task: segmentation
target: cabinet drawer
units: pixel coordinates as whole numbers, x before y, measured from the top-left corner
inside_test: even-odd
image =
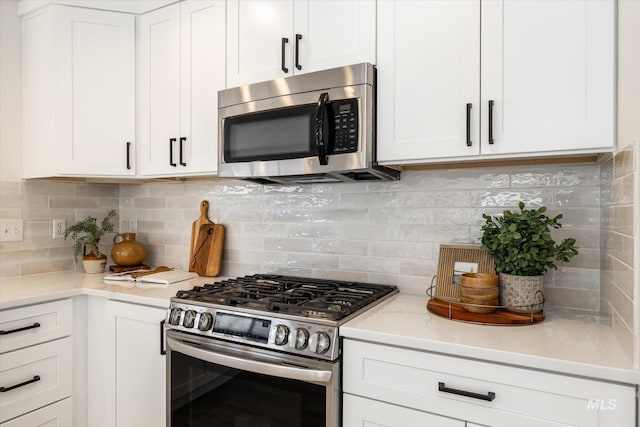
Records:
[[[432,353],[361,342],[352,340],[344,340],[343,388],[345,392],[455,418],[463,416],[468,421],[494,426],[541,426],[562,425],[631,427],[635,425],[635,387],[578,378]],[[454,394],[458,391],[471,392],[472,396]],[[445,390],[439,391],[441,382]]]
[[[5,310],[0,312],[0,354],[10,351],[70,335],[72,331],[72,319],[73,307],[70,299]]]
[[[1,427],[15,427],[54,426],[59,426],[63,427],[72,425],[73,411],[72,397],[67,399],[60,401],[7,422],[1,425]]]
[[[0,395],[0,422],[8,420],[71,395],[72,387],[72,337],[62,339],[10,352],[0,355],[0,387],[4,388]]]

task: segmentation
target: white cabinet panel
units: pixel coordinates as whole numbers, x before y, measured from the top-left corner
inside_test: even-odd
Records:
[[[135,98],[135,61],[134,16],[126,14],[62,6],[52,6],[23,18],[23,177],[64,176],[125,176],[134,174]]]
[[[568,150],[609,150],[613,147],[614,129],[614,82],[615,72],[614,45],[614,1],[564,0],[549,2],[536,0],[511,2],[482,0],[482,108],[487,110],[490,99],[494,101],[492,126],[489,122],[488,113],[484,116],[482,130],[482,154],[527,153]],[[488,142],[490,126],[493,131],[493,145]]]
[[[231,87],[363,62],[375,63],[376,2],[369,0],[229,0],[227,4],[228,39],[227,44],[227,86]]]
[[[0,355],[0,385],[4,390],[0,396],[0,422],[13,418],[71,395],[72,389],[72,337],[62,339],[33,346]]]
[[[0,311],[0,347],[0,353],[3,353],[70,335],[72,332],[73,310],[72,300],[63,300]]]
[[[2,427],[69,427],[73,425],[73,402],[72,398],[68,398],[14,419],[3,424]]]
[[[344,394],[343,399],[343,427],[421,427],[425,426],[434,427],[465,427],[465,422],[403,407],[384,403],[348,394]]]
[[[225,88],[225,2],[221,0],[194,1],[178,3],[143,15],[140,19],[140,83],[139,94],[141,101],[139,109],[140,162],[141,176],[165,176],[205,174],[215,173],[217,169],[217,91]]]
[[[442,0],[425,2],[411,1],[379,1],[378,7],[378,160],[382,162],[407,162],[425,159],[473,156],[479,154],[480,84],[480,7],[478,1],[468,0],[453,1]],[[467,104],[470,104],[469,137],[467,141]]]
[[[533,427],[567,425],[578,425],[584,427],[633,427],[635,423],[635,386],[615,384],[466,359],[421,351],[411,350],[344,339],[343,354],[343,392],[452,418],[462,418],[470,422],[498,427]]]

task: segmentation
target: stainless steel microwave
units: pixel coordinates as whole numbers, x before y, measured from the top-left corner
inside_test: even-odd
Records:
[[[375,66],[363,63],[263,82],[220,91],[218,95],[219,129],[219,153],[218,176],[246,179],[262,183],[300,183],[396,180],[400,178],[400,171],[377,165],[375,145]]]

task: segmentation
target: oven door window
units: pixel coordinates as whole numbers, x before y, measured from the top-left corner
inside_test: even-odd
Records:
[[[224,162],[229,163],[271,160],[281,160],[317,156],[317,151],[315,141],[315,126],[316,104],[309,104],[300,106],[283,108],[254,113],[250,113],[228,118],[224,121]]]
[[[215,364],[188,356],[178,352],[171,352],[171,427],[326,427],[325,411],[326,405],[326,388],[323,386],[295,380],[281,378],[239,370]]]

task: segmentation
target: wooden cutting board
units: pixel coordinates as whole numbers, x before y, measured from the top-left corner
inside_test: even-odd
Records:
[[[192,223],[192,227],[190,247],[189,264],[189,272],[195,272],[195,264],[193,263],[195,250],[196,250],[196,245],[199,235],[199,231],[202,225],[209,224],[213,224],[213,222],[208,218],[209,202],[204,199],[200,204],[200,216],[197,220]]]
[[[220,271],[225,229],[223,225],[210,223],[200,226],[197,239],[192,258],[190,258],[190,266],[189,271],[195,271],[201,276],[214,277],[218,275]]]

